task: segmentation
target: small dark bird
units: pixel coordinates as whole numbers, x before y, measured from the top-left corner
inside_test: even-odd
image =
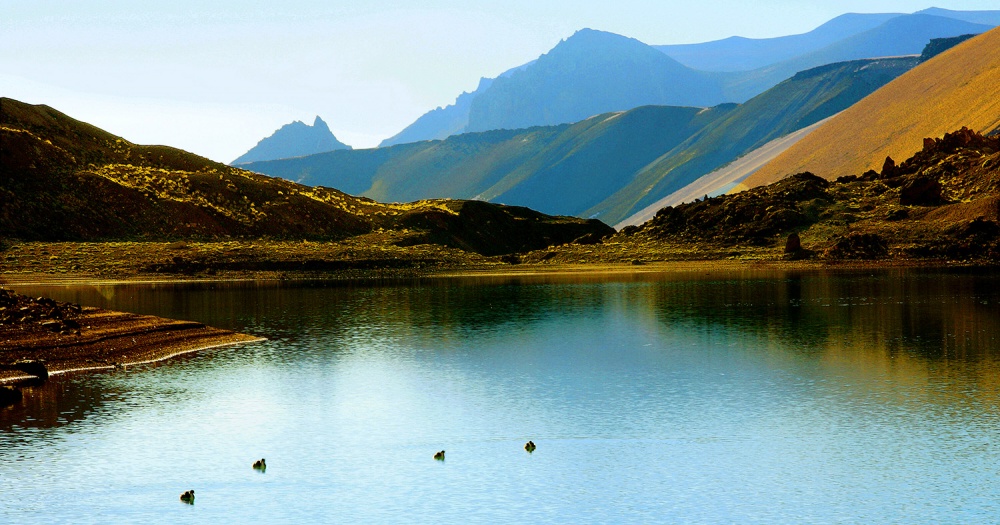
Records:
[[[434,458],[435,460],[444,461],[445,457],[445,452],[446,451],[442,450],[434,454]]]
[[[185,503],[192,504],[194,503],[195,495],[194,490],[188,490],[180,495],[180,500]]]
[[[266,463],[264,458],[261,458],[253,463],[253,469],[262,470],[260,471],[266,470]]]
[[[536,449],[536,445],[531,441],[530,440],[525,444],[524,448],[527,452],[531,453]]]

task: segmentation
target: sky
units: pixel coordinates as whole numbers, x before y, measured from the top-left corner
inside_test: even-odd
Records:
[[[45,104],[136,143],[172,145],[223,162],[230,162],[282,125],[298,119],[310,125],[317,114],[326,121],[338,139],[357,148],[373,147],[431,109],[451,104],[462,91],[474,91],[481,77],[491,77],[538,57],[582,27],[610,31],[653,44],[695,43],[736,36],[764,38],[805,32],[845,12],[913,12],[932,6],[957,10],[1000,9],[996,0],[722,0],[718,1],[630,0],[458,0],[401,1],[397,0],[287,0],[280,2],[248,0],[69,0],[0,0],[0,95],[35,104]]]

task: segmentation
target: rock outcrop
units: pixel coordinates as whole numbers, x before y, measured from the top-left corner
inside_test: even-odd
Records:
[[[689,245],[736,246],[743,244],[784,248],[783,253],[796,253],[828,259],[864,259],[929,257],[996,261],[1000,255],[1000,139],[963,128],[938,138],[925,138],[923,149],[898,165],[890,157],[884,160],[881,172],[870,170],[862,174],[841,176],[833,183],[809,173],[796,174],[769,185],[660,210],[654,219],[639,227],[623,229],[618,238],[635,237]],[[814,251],[800,251],[802,244],[808,244]]]

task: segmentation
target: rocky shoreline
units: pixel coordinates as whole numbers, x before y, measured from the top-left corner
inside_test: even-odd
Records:
[[[0,288],[0,384],[43,380],[50,376],[74,371],[117,368],[163,360],[182,354],[214,347],[263,340],[258,337],[210,327],[200,323],[119,312],[55,301],[41,297],[32,298]]]

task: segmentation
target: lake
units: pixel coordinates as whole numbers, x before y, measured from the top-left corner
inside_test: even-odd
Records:
[[[985,270],[782,271],[429,279],[411,283],[349,286],[302,282],[15,287],[19,291],[104,307],[191,320],[265,336],[266,342],[206,351],[162,363],[116,371],[62,376],[27,392],[23,403],[0,411],[0,522],[9,523],[979,523],[996,522],[1000,507],[1000,274]],[[197,492],[193,506],[178,501],[188,488]],[[266,457],[266,472],[250,468]],[[523,449],[529,439],[538,446],[532,454]]]

